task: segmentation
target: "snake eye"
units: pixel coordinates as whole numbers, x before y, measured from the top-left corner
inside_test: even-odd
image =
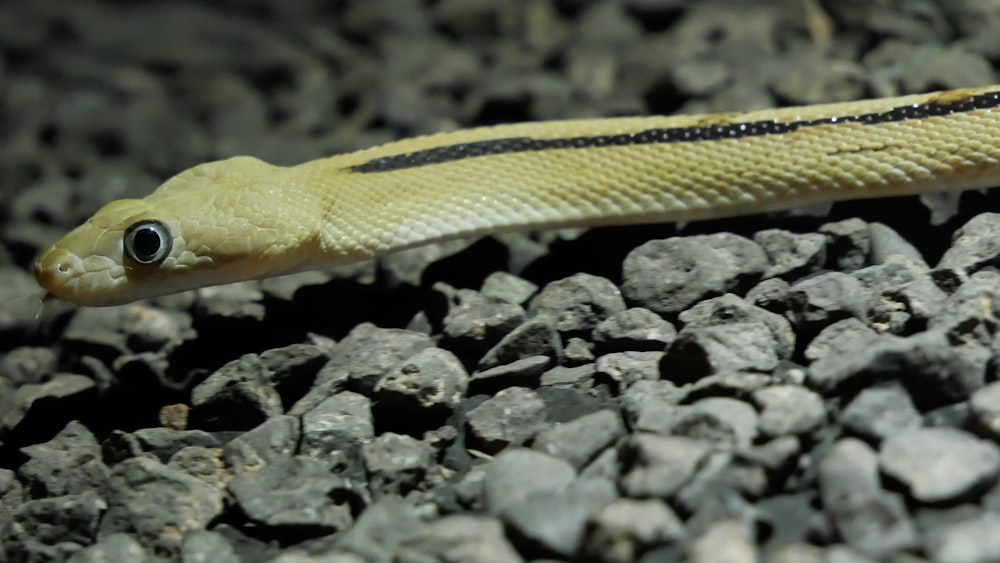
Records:
[[[162,262],[170,253],[173,241],[169,230],[162,222],[151,220],[137,222],[126,229],[124,236],[124,249],[128,258],[137,263],[144,265],[153,265]]]

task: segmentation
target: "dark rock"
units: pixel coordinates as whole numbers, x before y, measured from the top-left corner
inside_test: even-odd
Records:
[[[452,290],[445,294],[449,301],[448,311],[443,321],[441,346],[471,356],[477,357],[493,346],[504,336],[525,320],[526,312],[520,305],[494,298],[487,297],[480,293],[469,290]]]
[[[732,371],[768,372],[778,367],[779,359],[776,341],[769,327],[761,322],[739,322],[732,324],[682,330],[661,361],[661,371],[663,377],[679,384],[690,383],[716,373]]]
[[[334,353],[334,361],[343,361],[348,367],[350,380],[355,389],[363,393],[370,393],[382,378],[397,368],[399,364],[420,351],[432,347],[434,342],[426,335],[399,329],[382,329],[370,323],[362,323],[355,328],[338,344]]]
[[[982,440],[955,428],[916,428],[891,436],[883,443],[879,453],[879,461],[882,471],[905,486],[913,499],[924,503],[951,502],[976,495],[995,482],[1000,471],[1000,448],[991,442]]]
[[[706,298],[744,290],[757,281],[768,266],[767,256],[760,247],[748,239],[727,233],[674,238],[647,242],[631,252],[624,261],[622,291],[628,301],[663,315],[675,314]]]
[[[181,560],[195,562],[240,563],[241,559],[238,556],[232,544],[221,534],[214,531],[202,530],[188,533],[185,537],[181,549]]]
[[[273,384],[271,369],[257,354],[247,354],[222,366],[191,391],[191,417],[193,424],[207,430],[249,430],[273,416],[285,414],[281,398]]]
[[[840,221],[827,223],[820,227],[819,231],[826,236],[827,260],[831,269],[838,271],[851,272],[867,265],[871,246],[871,234],[868,223],[856,217]]]
[[[671,324],[655,313],[647,309],[639,308],[631,308],[612,315],[598,324],[593,331],[593,338],[598,354],[627,351],[664,351],[676,337],[677,331]]]
[[[596,378],[596,366],[592,363],[571,367],[567,367],[559,365],[554,366],[542,374],[539,383],[542,388],[561,388],[588,389],[594,386]]]
[[[166,553],[178,553],[184,533],[203,529],[223,512],[225,494],[222,490],[184,472],[167,466],[149,457],[136,457],[122,462],[114,467],[105,494],[108,507],[100,525],[100,533],[104,535],[119,532],[134,534],[145,545]]]
[[[976,390],[984,385],[986,365],[990,355],[988,349],[973,342],[957,346],[952,345],[948,337],[940,331],[928,331],[906,338],[885,334],[852,355],[846,355],[838,361],[816,362],[809,369],[810,387],[826,391],[841,390],[891,380],[901,380],[916,404],[934,407],[965,400]]]
[[[658,499],[619,499],[600,510],[591,520],[583,549],[586,559],[613,563],[624,563],[638,560],[639,555],[654,546],[676,541],[683,537],[684,527],[682,522],[666,503]]]
[[[492,395],[505,388],[518,386],[523,387],[536,387],[541,375],[549,366],[552,360],[546,356],[530,356],[505,364],[473,373],[469,380],[468,391],[469,395],[485,394]]]
[[[615,384],[616,388],[627,388],[640,380],[657,380],[660,376],[660,363],[664,354],[663,352],[627,352],[611,353],[601,356],[594,365],[597,375],[607,379]]]
[[[988,266],[1000,267],[1000,213],[980,213],[974,217],[957,230],[952,237],[952,244],[942,257],[936,268],[956,271],[966,274],[971,274]]]
[[[771,264],[762,275],[767,278],[778,277],[789,279],[797,279],[815,272],[822,268],[826,261],[826,238],[822,234],[814,233],[799,234],[779,229],[765,229],[756,233],[753,238],[754,242],[762,248]]]
[[[879,481],[877,456],[865,443],[852,438],[845,438],[837,441],[819,464],[819,484],[825,511],[832,520],[841,539],[854,548],[872,557],[877,558],[915,547],[917,540],[916,529],[906,513],[904,503],[898,496],[882,490]]]
[[[426,524],[421,521],[413,508],[397,498],[390,496],[386,496],[367,507],[357,518],[353,526],[335,540],[336,547],[361,556],[366,562],[389,563],[395,559],[395,555],[401,544],[422,533]]]
[[[794,284],[789,291],[790,310],[788,314],[792,323],[807,334],[816,334],[823,328],[843,319],[854,317],[860,319],[866,319],[868,295],[859,281],[853,276],[837,272],[829,272],[812,277]]]
[[[846,405],[840,417],[841,423],[850,431],[862,437],[879,442],[901,432],[919,427],[921,423],[921,418],[905,388],[897,382],[891,382],[887,384],[869,387],[864,389]]]
[[[0,532],[0,544],[4,561],[62,561],[85,546],[91,545],[96,539],[99,525],[108,505],[94,490],[82,493],[28,501],[22,504],[13,511],[10,524]]]
[[[682,437],[639,434],[629,437],[620,456],[623,462],[623,477],[621,483],[622,491],[629,497],[650,497],[665,498],[674,494],[694,477],[696,471],[711,451],[711,446],[700,441]]]
[[[142,545],[130,535],[125,533],[114,533],[102,537],[93,545],[75,552],[68,560],[69,563],[94,563],[129,562],[142,563],[152,560],[152,556],[146,552]]]
[[[502,271],[497,271],[487,276],[483,283],[481,290],[483,295],[519,305],[524,305],[538,289],[537,285],[515,275]]]
[[[544,428],[546,417],[546,408],[544,403],[534,391],[525,388],[513,387],[501,391],[469,411],[467,415],[470,438],[474,447],[488,453],[495,453],[512,445],[520,445],[531,439]]]
[[[304,456],[295,456],[280,460],[276,460],[257,471],[246,472],[232,479],[228,488],[241,511],[258,526],[282,529],[284,533],[305,537],[323,535],[347,529],[353,521],[350,502],[359,500],[350,482],[333,473],[328,462]]]
[[[618,497],[613,481],[598,479],[578,479],[559,490],[539,491],[519,502],[508,505],[500,515],[510,531],[512,542],[520,547],[520,551],[546,554],[567,559],[580,550],[587,522]]]
[[[501,522],[492,518],[475,515],[456,514],[447,516],[430,523],[416,535],[405,540],[400,547],[398,557],[400,561],[475,561],[491,563],[521,563],[523,560],[506,539]]]
[[[301,420],[296,417],[283,415],[271,418],[255,428],[229,441],[222,450],[227,464],[237,475],[247,471],[255,471],[274,461],[288,458],[296,454],[301,436]]]
[[[689,309],[680,313],[679,318],[684,325],[685,331],[716,326],[724,326],[736,323],[749,322],[760,322],[766,325],[772,333],[779,356],[786,359],[791,357],[795,348],[795,335],[789,322],[782,316],[757,306],[750,304],[733,294],[726,294],[719,297],[706,300],[696,304]]]
[[[428,471],[433,470],[435,451],[432,446],[408,436],[391,433],[384,433],[362,447],[362,453],[366,469],[369,476],[371,489],[379,494],[393,493],[403,495],[418,487],[424,480]]]
[[[547,284],[532,301],[529,312],[538,317],[549,319],[555,329],[563,334],[589,333],[602,321],[617,313],[624,311],[626,307],[620,291],[612,282],[604,278],[582,273]]]
[[[1000,517],[990,511],[980,515],[933,530],[927,543],[928,555],[935,561],[962,562],[986,562],[996,557],[1000,550]]]
[[[478,370],[484,370],[533,356],[545,356],[557,361],[562,356],[562,341],[558,333],[549,320],[542,318],[535,318],[527,321],[516,328],[504,337],[479,360]]]
[[[19,469],[19,474],[34,498],[79,494],[89,490],[100,491],[105,484],[110,471],[103,461],[101,455],[101,449],[94,435],[81,423],[73,421],[51,440],[45,443],[25,447],[21,450],[28,458]]]
[[[371,440],[374,436],[374,425],[370,398],[348,391],[344,391],[327,399],[302,417],[302,437],[300,453],[321,458],[335,451],[349,449]]]
[[[753,392],[753,398],[760,411],[758,423],[760,432],[767,437],[775,437],[787,434],[804,434],[817,430],[826,420],[826,411],[822,398],[814,392],[799,386],[791,385],[777,385],[763,388]]]
[[[162,462],[166,463],[175,453],[186,447],[195,446],[210,448],[217,448],[221,446],[219,440],[211,434],[200,430],[179,431],[168,428],[143,428],[129,434],[116,430],[112,432],[102,445],[103,456],[111,462],[115,462],[146,453],[151,453]]]
[[[576,472],[570,464],[563,460],[537,451],[514,447],[499,454],[489,462],[483,481],[483,492],[486,510],[491,514],[499,514],[539,494],[564,490],[576,477]]]
[[[533,448],[570,462],[578,470],[591,461],[603,450],[614,444],[614,442],[624,435],[624,427],[619,415],[611,410],[602,410],[584,416],[572,421],[553,426],[540,432],[535,439]]]
[[[469,382],[469,376],[461,362],[452,352],[439,348],[425,348],[401,363],[377,383],[374,390],[377,399],[386,406],[399,410],[404,413],[418,413],[422,411],[444,411],[449,412],[456,408],[464,398]]]

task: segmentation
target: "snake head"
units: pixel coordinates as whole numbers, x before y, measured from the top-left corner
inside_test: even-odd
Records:
[[[142,200],[128,199],[111,202],[40,255],[35,262],[34,274],[49,296],[83,306],[111,306],[196,288],[294,272],[300,254],[290,247],[302,243],[283,225],[277,224],[245,201],[253,201],[254,185],[271,190],[274,186],[239,181],[240,190],[225,189],[227,177],[212,167],[228,161],[220,161],[189,170],[170,180],[150,196]],[[200,184],[212,184],[210,191]]]

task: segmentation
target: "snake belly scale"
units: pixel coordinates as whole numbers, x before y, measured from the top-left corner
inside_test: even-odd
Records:
[[[817,202],[1000,186],[1000,85],[917,95],[739,113],[552,121],[467,129],[413,138],[282,168],[245,155],[199,165],[177,174],[144,199],[112,201],[38,257],[34,273],[48,295],[81,305],[104,306],[206,286],[330,267],[437,241],[508,231],[705,219],[776,210]]]

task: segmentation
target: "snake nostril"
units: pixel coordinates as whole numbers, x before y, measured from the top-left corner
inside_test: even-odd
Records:
[[[71,268],[69,264],[65,262],[61,262],[56,265],[56,270],[59,272],[64,274],[70,272]]]

